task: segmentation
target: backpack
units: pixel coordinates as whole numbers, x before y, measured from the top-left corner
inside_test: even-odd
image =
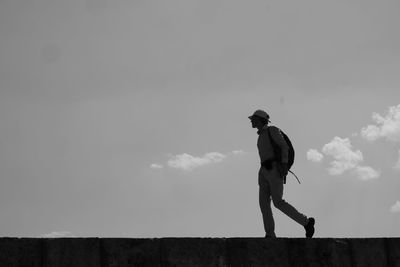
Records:
[[[294,162],[295,155],[295,151],[291,141],[287,135],[281,130],[279,128],[279,130],[288,146],[289,149],[288,154],[288,172],[292,173],[295,176],[299,183],[300,185],[300,182],[297,176],[290,170]],[[268,129],[268,134],[271,141],[276,159],[280,162],[281,162],[281,153],[282,155],[279,145],[277,145],[271,136],[269,128]],[[286,182],[286,179],[284,178],[285,179],[284,182]]]

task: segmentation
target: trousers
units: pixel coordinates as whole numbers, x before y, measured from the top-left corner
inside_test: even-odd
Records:
[[[276,237],[275,232],[275,224],[271,208],[271,200],[276,208],[295,221],[304,227],[308,222],[308,217],[298,211],[291,205],[283,199],[283,179],[280,174],[278,170],[277,164],[278,163],[274,162],[271,169],[267,170],[265,167],[261,167],[259,171],[258,179],[259,189],[259,203],[263,219],[264,228],[267,236],[272,237]]]

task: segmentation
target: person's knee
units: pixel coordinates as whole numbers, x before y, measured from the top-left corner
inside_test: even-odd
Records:
[[[273,199],[273,203],[275,207],[279,209],[281,207],[282,207],[285,201],[281,198],[277,199]]]
[[[267,209],[270,207],[270,203],[271,201],[267,199],[260,199],[259,202],[260,207],[262,210]]]
[[[263,208],[267,208],[271,206],[271,200],[264,199],[260,199],[259,204],[260,202],[260,207]]]

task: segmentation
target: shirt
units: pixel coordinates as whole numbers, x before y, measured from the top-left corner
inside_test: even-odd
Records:
[[[288,163],[288,156],[289,148],[279,128],[272,126],[265,125],[260,131],[258,131],[259,136],[258,138],[257,145],[261,162],[268,160],[275,159],[275,156],[273,148],[268,132],[269,131],[274,142],[280,147],[282,156],[282,163]]]

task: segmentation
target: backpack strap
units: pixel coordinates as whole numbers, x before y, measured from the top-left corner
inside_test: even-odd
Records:
[[[290,170],[287,171],[289,172],[293,175],[294,175],[297,180],[299,184],[301,184],[299,179],[295,173]]]

